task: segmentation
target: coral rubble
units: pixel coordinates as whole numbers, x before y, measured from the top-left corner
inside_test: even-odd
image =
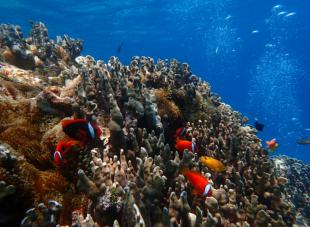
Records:
[[[82,41],[65,36],[57,38],[57,42],[48,38],[48,30],[42,22],[33,22],[29,38],[24,38],[19,26],[4,24],[0,26],[0,134],[0,200],[4,204],[5,216],[0,217],[0,224],[30,226],[52,226],[56,224],[78,226],[265,226],[293,226],[296,218],[296,208],[302,208],[302,204],[297,204],[299,192],[309,194],[308,189],[287,188],[286,178],[291,179],[293,172],[277,171],[277,161],[271,161],[254,129],[244,124],[245,117],[221,101],[220,97],[212,93],[210,85],[192,73],[188,64],[179,62],[175,59],[169,60],[158,59],[156,63],[153,58],[134,56],[129,65],[123,65],[117,57],[111,57],[107,63],[88,56],[79,56],[83,48]],[[65,117],[74,118],[83,118],[98,124],[103,132],[101,137],[83,146],[76,152],[72,152],[73,158],[64,168],[53,165],[53,153],[58,142],[67,137],[58,123]],[[193,187],[181,173],[183,168],[200,172],[211,182],[212,195],[207,197],[193,195]],[[184,138],[197,146],[197,153],[187,150],[175,151],[175,130],[184,126]],[[218,160],[225,166],[220,172],[199,163],[200,156],[208,156]],[[297,192],[288,200],[291,190]]]

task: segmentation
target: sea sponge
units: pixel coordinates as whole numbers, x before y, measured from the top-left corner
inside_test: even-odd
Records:
[[[8,128],[0,134],[0,140],[9,144],[18,152],[24,156],[29,162],[35,165],[39,168],[46,169],[49,165],[50,153],[47,151],[42,151],[41,148],[40,142],[42,134],[41,135],[40,127],[37,125],[30,124],[30,122],[22,121],[21,120],[20,124],[14,125]],[[20,121],[14,122],[16,123]]]
[[[52,120],[48,126],[49,128],[44,129],[46,130],[41,139],[40,143],[43,151],[50,153],[48,154],[53,154],[57,145],[57,143],[65,138],[66,138],[66,134],[63,132],[62,127],[58,120],[56,125],[55,122],[57,120]],[[55,125],[52,124],[54,123]]]
[[[26,125],[21,125],[13,127],[11,127],[3,132],[2,134],[1,132],[1,139],[5,142],[12,144],[13,148],[22,153],[26,158],[26,159],[35,164],[42,166],[42,167],[47,164],[49,157],[49,153],[44,153],[39,151],[41,150],[40,143],[40,133],[36,127],[33,127],[33,125],[29,125],[25,124]]]

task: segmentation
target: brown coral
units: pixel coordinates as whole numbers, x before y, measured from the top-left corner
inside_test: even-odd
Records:
[[[179,108],[173,101],[171,98],[171,96],[170,91],[162,89],[156,89],[154,92],[156,99],[157,104],[159,109],[159,114],[161,117],[162,118],[166,115],[171,119],[176,120],[180,118],[181,116],[181,112]]]

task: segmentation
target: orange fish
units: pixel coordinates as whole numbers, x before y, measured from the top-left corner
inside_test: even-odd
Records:
[[[274,152],[275,150],[276,149],[277,149],[279,145],[276,140],[275,138],[270,141],[266,141],[267,146],[270,151]]]
[[[190,182],[193,186],[194,188],[193,193],[194,195],[203,196],[211,196],[212,194],[211,184],[209,184],[209,181],[204,176],[197,172],[191,171],[187,169],[185,170],[183,170],[182,173]]]
[[[221,172],[226,170],[226,168],[223,163],[218,160],[211,157],[206,156],[202,156],[200,159],[200,162],[205,165],[212,170],[216,172]]]
[[[198,151],[197,145],[194,143],[190,141],[186,140],[179,139],[177,138],[176,142],[175,147],[178,151],[182,152],[186,149],[187,149],[192,152],[195,153],[199,152]]]
[[[67,161],[66,159],[70,153],[74,152],[74,148],[83,146],[81,142],[79,141],[74,140],[70,139],[71,140],[63,140],[59,142],[54,153],[53,158],[54,163],[58,166],[62,166],[62,165],[67,163]]]
[[[70,137],[75,140],[86,142],[86,143],[92,140],[99,138],[102,133],[102,131],[99,127],[95,122],[90,123],[90,122],[84,119],[67,119],[61,121],[62,127],[64,132]]]

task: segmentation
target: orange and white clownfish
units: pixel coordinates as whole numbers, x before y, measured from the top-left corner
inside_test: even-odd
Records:
[[[201,174],[197,172],[188,170],[189,169],[185,169],[180,172],[189,180],[189,181],[193,186],[194,187],[193,192],[194,195],[201,196],[211,196],[212,194],[212,189],[208,179],[207,179]]]
[[[273,152],[277,149],[279,145],[276,140],[275,138],[269,141],[266,141],[267,146],[269,150]]]
[[[180,139],[177,138],[176,142],[175,147],[178,151],[182,152],[186,149],[187,149],[192,152],[195,153],[199,152],[198,151],[198,149],[194,139],[193,140],[193,141],[184,140]]]
[[[65,140],[62,140],[59,142],[53,155],[53,159],[54,163],[58,166],[63,166],[61,165],[66,164],[67,160],[66,161],[68,154],[69,156],[71,152],[73,152],[75,147],[78,148],[82,147],[83,145],[80,141],[69,139]]]
[[[88,142],[96,139],[101,137],[102,131],[99,127],[96,122],[92,122],[92,123],[84,119],[65,119],[67,120],[62,120],[61,123],[63,130],[67,135],[73,139],[87,143]]]

